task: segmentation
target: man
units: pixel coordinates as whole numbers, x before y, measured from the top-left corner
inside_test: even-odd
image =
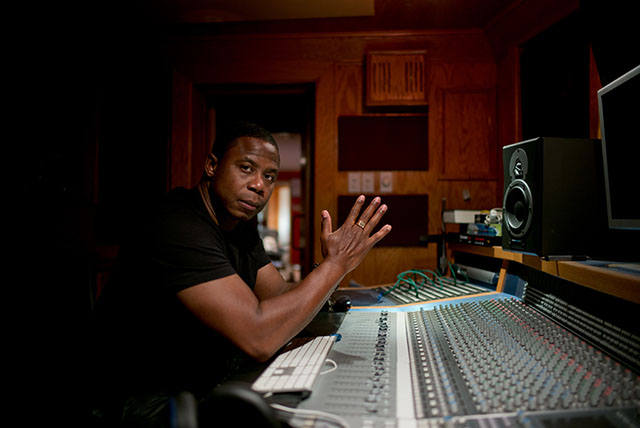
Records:
[[[345,275],[360,263],[371,248],[392,229],[388,224],[369,237],[386,210],[377,197],[361,214],[364,196],[358,198],[343,226],[334,232],[329,212],[322,211],[321,239],[324,261],[297,285],[289,286],[271,263],[262,246],[255,223],[256,216],[266,205],[273,191],[279,168],[279,151],[275,141],[269,132],[253,124],[240,122],[220,131],[205,164],[202,180],[195,189],[174,189],[159,208],[145,215],[133,240],[122,246],[118,268],[100,299],[98,312],[105,368],[104,391],[117,413],[129,424],[150,426],[165,416],[167,397],[185,389],[199,398],[220,383],[245,360],[266,361],[310,322]]]

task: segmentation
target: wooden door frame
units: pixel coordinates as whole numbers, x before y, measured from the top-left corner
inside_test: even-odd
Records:
[[[311,150],[313,155],[307,159],[312,163],[311,198],[308,198],[307,219],[308,240],[307,247],[311,250],[302,271],[308,270],[313,263],[321,261],[321,245],[316,233],[319,229],[319,213],[315,212],[317,206],[335,213],[337,209],[337,202],[334,196],[336,183],[337,160],[333,152],[337,138],[337,133],[335,120],[334,71],[332,64],[324,62],[306,61],[254,62],[248,59],[243,61],[212,64],[181,63],[175,66],[176,72],[188,79],[191,85],[250,84],[269,85],[274,84],[313,84],[315,89],[314,97],[313,129],[310,135],[313,141]],[[174,173],[184,167],[190,172],[193,167],[190,156],[183,155],[185,141],[179,141],[172,137],[169,153],[168,183],[175,184]],[[180,107],[173,105],[174,111]]]

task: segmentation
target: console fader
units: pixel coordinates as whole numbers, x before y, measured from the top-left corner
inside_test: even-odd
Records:
[[[424,309],[408,312],[349,312],[339,330],[344,339],[336,344],[329,356],[337,363],[337,369],[321,377],[309,398],[300,403],[299,408],[320,410],[342,416],[353,427],[429,427],[433,426],[470,427],[569,427],[573,426],[640,427],[640,379],[638,374],[515,298],[488,296],[484,299],[439,305],[429,311]],[[318,421],[315,426],[335,426],[330,423]]]

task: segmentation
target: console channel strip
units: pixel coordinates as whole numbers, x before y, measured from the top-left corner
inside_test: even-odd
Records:
[[[640,378],[638,374],[515,298],[496,298],[488,296],[485,300],[443,304],[434,309],[409,312],[349,312],[339,330],[343,340],[335,344],[329,356],[337,365],[337,369],[320,377],[311,395],[300,403],[299,408],[319,410],[341,416],[353,427],[515,427],[556,427],[587,426],[640,427]],[[317,421],[316,426],[334,426]]]
[[[393,285],[379,287],[381,294],[396,304],[406,304],[426,302],[440,299],[444,299],[467,296],[477,294],[488,293],[492,290],[467,282],[457,281],[449,277],[442,277],[432,283],[425,282],[416,287],[407,284]]]

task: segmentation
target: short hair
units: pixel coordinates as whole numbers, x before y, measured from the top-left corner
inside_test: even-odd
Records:
[[[278,162],[279,160],[279,149],[276,141],[271,133],[257,124],[245,121],[235,121],[222,126],[217,130],[216,137],[212,147],[211,153],[220,160],[232,146],[237,139],[244,137],[249,137],[261,140],[273,145],[278,153]]]

